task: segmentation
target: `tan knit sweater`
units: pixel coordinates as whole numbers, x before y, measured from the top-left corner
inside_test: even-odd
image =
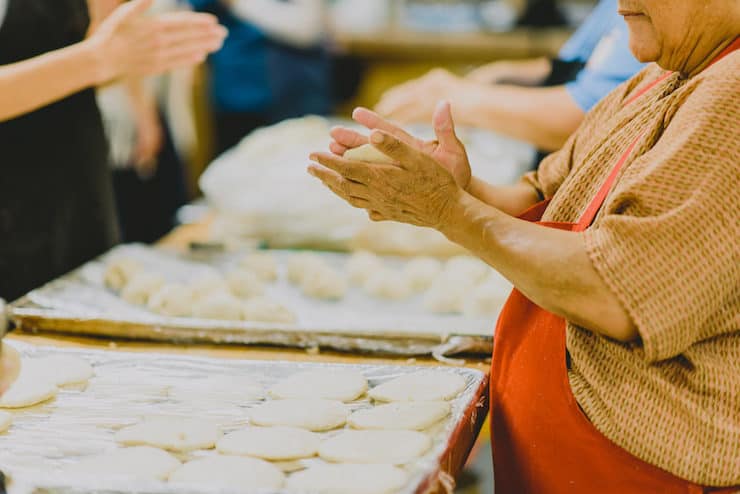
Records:
[[[544,160],[537,172],[527,177],[545,197],[553,197],[544,220],[576,222],[623,151],[639,135],[645,133],[584,240],[593,265],[629,313],[640,333],[641,343],[621,344],[571,324],[567,328],[567,348],[571,357],[570,381],[575,397],[594,425],[609,439],[639,458],[690,481],[711,486],[740,485],[740,52],[736,52],[688,81],[674,73],[631,105],[623,106],[629,95],[664,72],[652,65],[618,88],[588,114],[584,123],[563,149]]]

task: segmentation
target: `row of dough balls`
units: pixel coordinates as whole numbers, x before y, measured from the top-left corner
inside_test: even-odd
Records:
[[[243,258],[237,268],[224,277],[217,273],[202,276],[188,283],[169,283],[159,274],[145,271],[141,265],[132,259],[123,257],[111,260],[106,267],[104,278],[105,284],[129,303],[145,306],[154,313],[172,317],[192,317],[235,321],[246,320],[263,322],[290,323],[295,322],[295,315],[284,306],[264,296],[266,283],[274,282],[278,275],[278,267],[274,257],[265,253],[252,253]]]
[[[394,494],[408,482],[407,472],[395,466],[386,464],[324,464],[313,466],[288,476],[276,466],[262,459],[239,456],[213,455],[192,460],[182,464],[177,458],[163,450],[146,446],[117,449],[99,456],[88,458],[70,466],[64,471],[71,476],[98,478],[108,476],[141,480],[153,480],[168,481],[173,484],[181,483],[190,487],[197,485],[244,490],[246,488],[271,490],[285,488],[290,491],[326,494]]]

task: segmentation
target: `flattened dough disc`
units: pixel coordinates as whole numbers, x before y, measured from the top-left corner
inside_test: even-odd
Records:
[[[12,423],[13,418],[12,414],[8,413],[9,412],[0,411],[0,433],[4,432],[8,430]]]
[[[205,484],[212,486],[228,487],[241,490],[248,491],[259,489],[279,489],[284,484],[285,478],[283,472],[273,465],[263,460],[252,458],[229,456],[210,456],[188,462],[172,473],[169,478],[170,482],[178,482],[192,484]]]
[[[0,408],[21,408],[33,406],[55,397],[58,391],[57,385],[48,380],[35,375],[30,372],[25,372],[22,368],[20,373],[16,380],[0,398]]]
[[[315,433],[299,428],[278,426],[280,427],[251,427],[228,434],[218,441],[217,450],[225,455],[250,456],[275,461],[281,461],[312,457],[317,454],[320,443],[320,437]]]
[[[346,430],[323,442],[319,449],[319,456],[327,461],[346,463],[375,464],[373,463],[403,465],[412,461],[424,454],[431,446],[431,439],[425,434],[415,431],[389,430]]]
[[[429,428],[447,416],[450,412],[449,402],[439,401],[434,402],[398,402],[379,405],[372,408],[359,410],[350,415],[348,422],[351,427],[358,429],[373,429],[422,430]]]
[[[328,400],[301,400],[288,399],[284,400],[275,400],[266,402],[252,409],[250,416],[251,422],[256,425],[267,426],[274,426],[281,425],[301,428],[313,431],[324,431],[334,429],[345,424],[347,416],[347,408],[342,402]]]
[[[388,402],[403,401],[429,401],[450,400],[457,396],[466,386],[466,380],[461,376],[452,372],[436,371],[423,371],[405,375],[382,384],[370,390],[369,396],[376,400]]]
[[[292,491],[303,491],[321,494],[391,494],[396,492],[407,483],[407,474],[402,469],[389,465],[373,465],[329,464],[315,466],[303,471],[298,472],[289,477],[286,486]]]
[[[166,480],[169,474],[180,466],[180,462],[172,455],[160,449],[144,446],[118,449],[98,456],[87,457],[65,468],[64,473],[70,476],[85,476],[102,478],[114,476],[127,477],[145,480]]]
[[[88,381],[94,374],[93,367],[84,359],[75,356],[67,355],[54,355],[46,357],[32,358],[23,362],[29,373],[60,386],[83,383]]]
[[[346,402],[352,401],[360,397],[367,389],[367,380],[362,374],[353,370],[314,370],[297,373],[277,383],[270,391],[271,396],[281,399],[295,398],[336,400]]]
[[[221,435],[219,428],[213,423],[201,420],[179,417],[148,417],[141,422],[118,431],[115,436],[117,442],[127,446],[146,445],[178,452],[213,448]]]

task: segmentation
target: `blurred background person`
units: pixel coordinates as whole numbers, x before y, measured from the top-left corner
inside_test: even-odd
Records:
[[[258,127],[289,118],[312,114],[325,115],[331,111],[331,78],[330,59],[322,44],[325,31],[325,2],[321,0],[188,0],[196,10],[214,14],[229,31],[222,49],[210,57],[210,96],[214,112],[215,138],[215,152],[219,154],[235,145],[248,133]]]
[[[531,143],[545,152],[558,150],[580,124],[586,112],[618,85],[639,71],[642,66],[629,51],[627,26],[617,11],[617,0],[601,0],[587,19],[562,48],[555,59],[542,58],[520,61],[498,61],[473,70],[463,78],[443,69],[436,69],[421,77],[388,90],[375,107],[378,112],[401,123],[430,122],[437,102],[445,98],[451,102],[455,119],[459,124],[484,128]]]

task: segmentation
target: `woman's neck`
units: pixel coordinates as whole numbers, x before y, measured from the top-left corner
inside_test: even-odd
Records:
[[[706,48],[702,49],[701,44],[697,44],[692,55],[680,71],[683,76],[689,78],[694,76],[700,73],[708,67],[725,49],[737,39],[737,35],[724,37],[718,42],[716,41]]]

